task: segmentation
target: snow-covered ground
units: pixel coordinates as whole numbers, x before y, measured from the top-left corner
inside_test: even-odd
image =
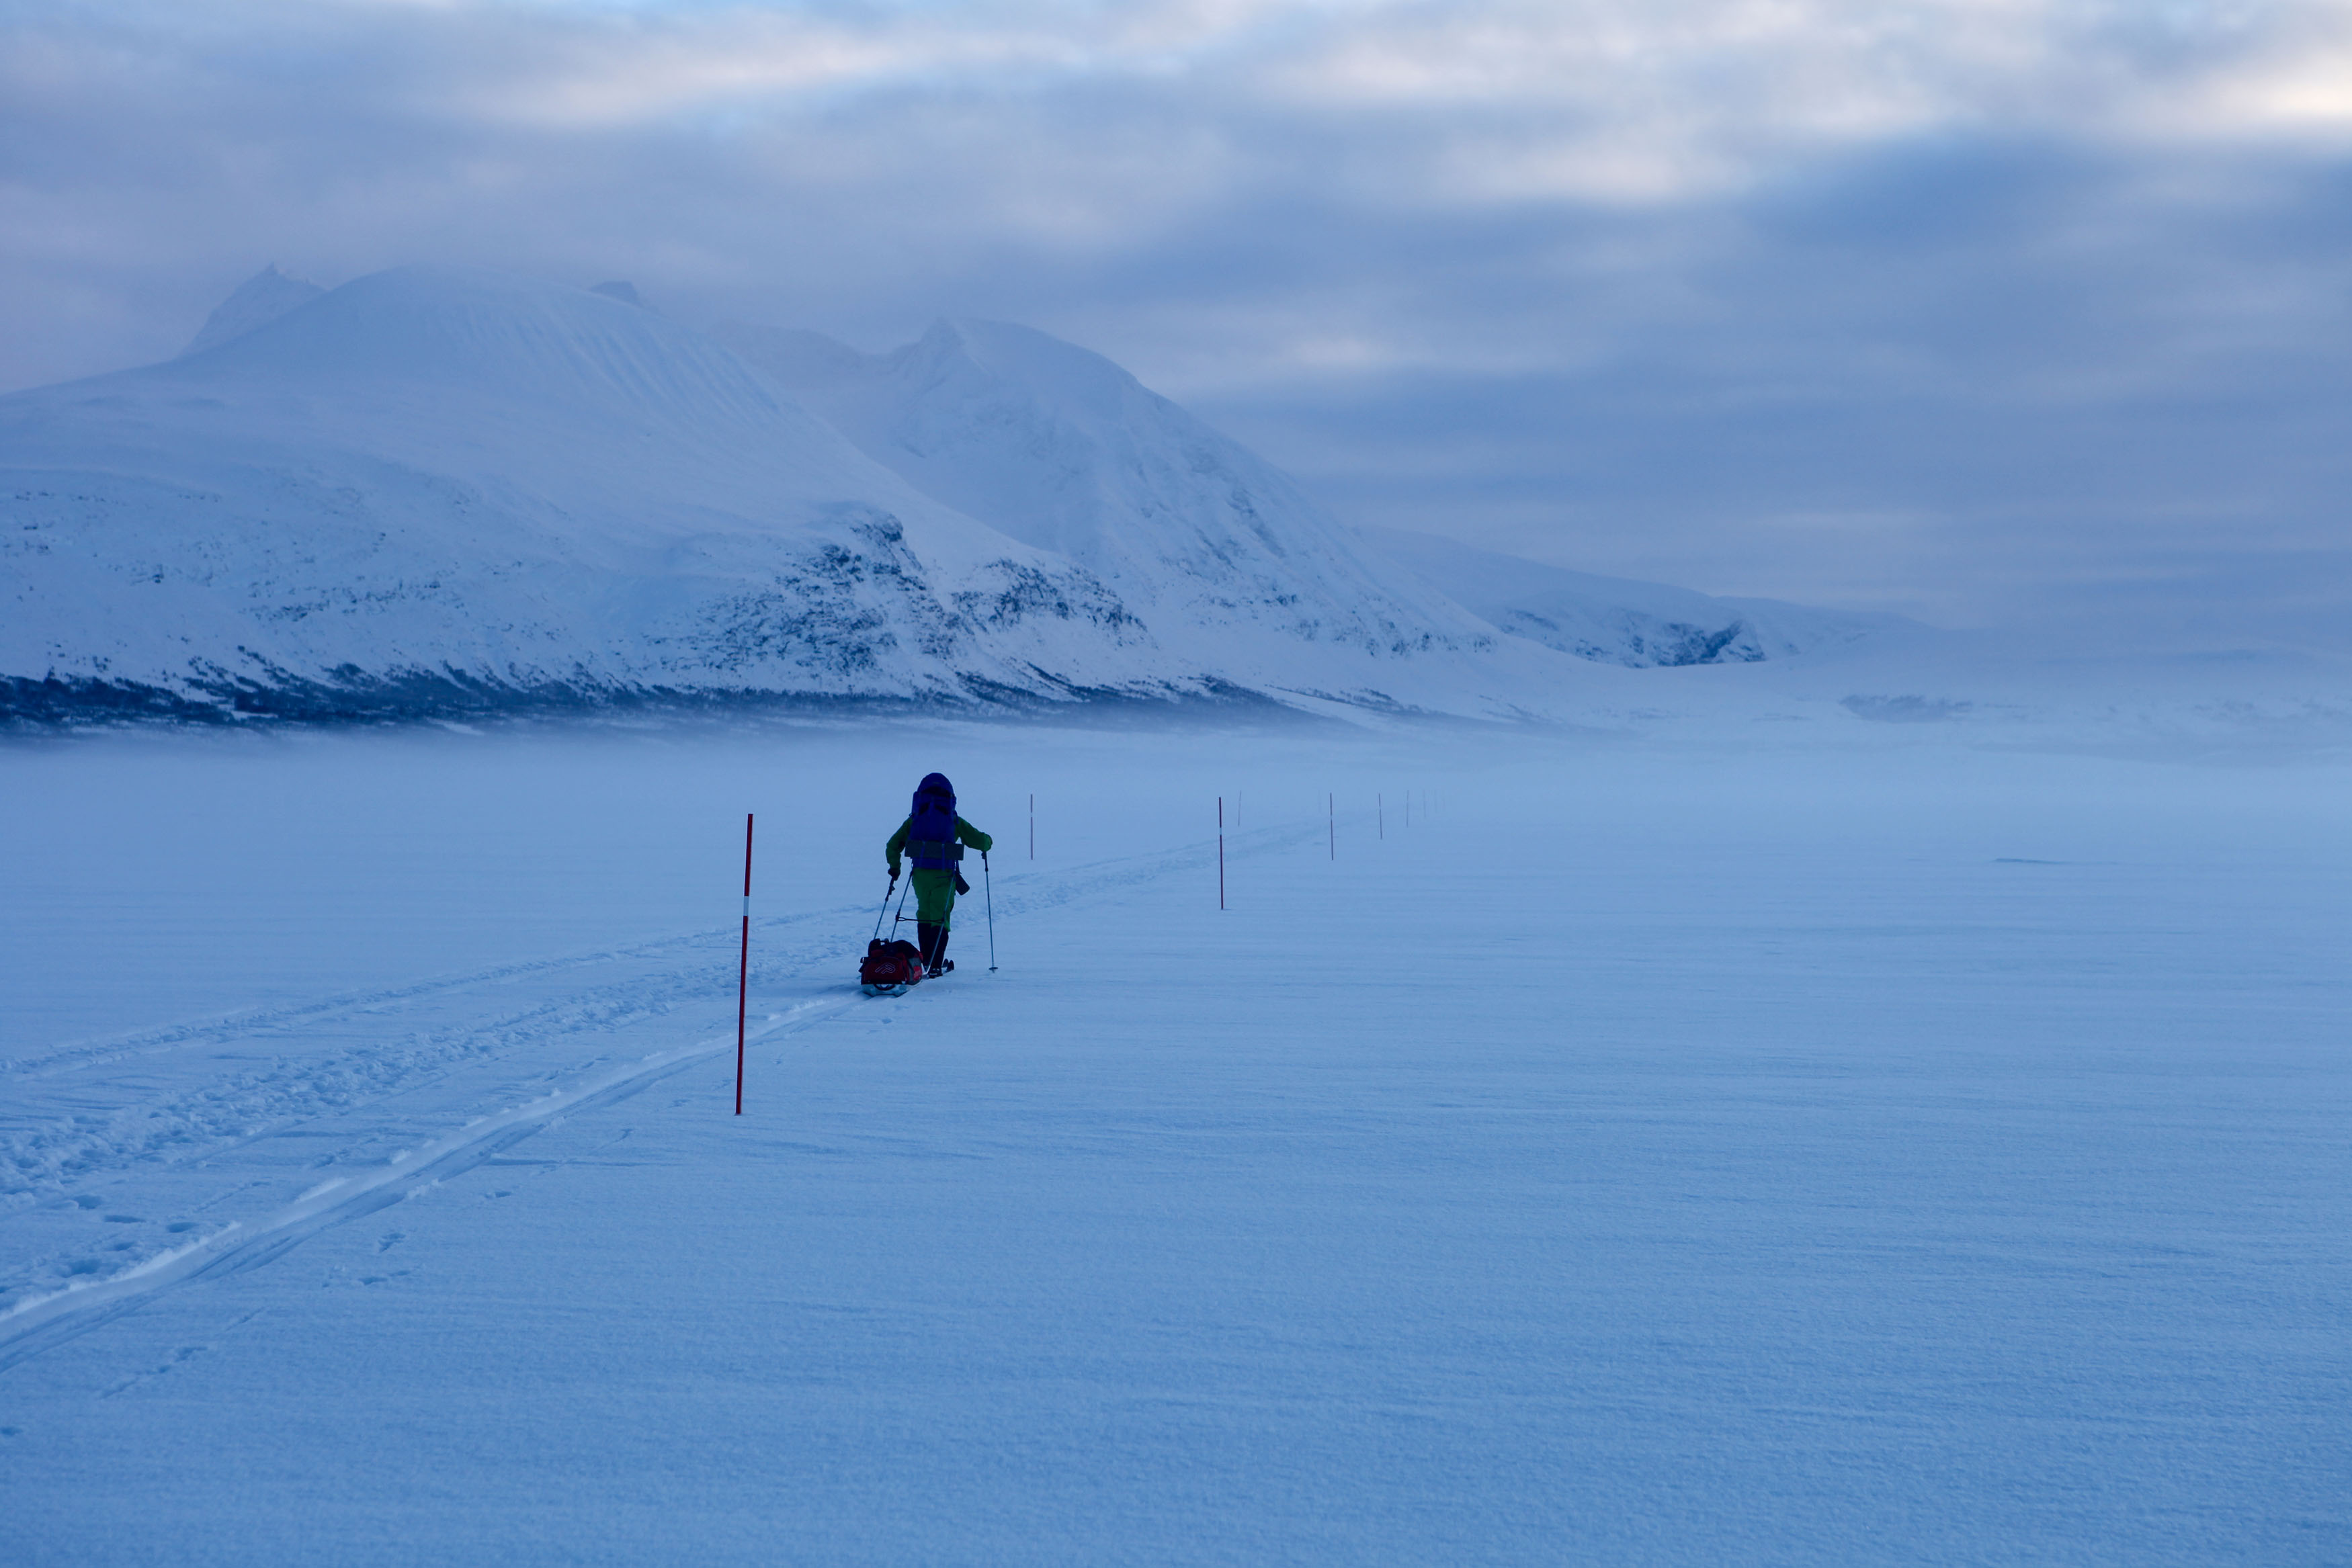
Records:
[[[1865,723],[1542,737],[1448,730],[887,727],[579,735],[125,737],[1,750],[0,1562],[2342,1562],[2352,1557],[2352,1079],[2344,1028],[2352,997],[2352,768],[2339,748],[2185,760],[2036,750],[1977,721]],[[916,777],[938,766],[992,833],[998,973],[975,898],[960,913],[956,976],[890,1001],[848,984],[883,885],[878,849]],[[742,812],[759,812],[747,1114],[730,1115]],[[1230,909],[1218,910],[1214,803],[1224,795]]]

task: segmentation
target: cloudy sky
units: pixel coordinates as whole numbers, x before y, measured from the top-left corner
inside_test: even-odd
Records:
[[[404,261],[473,262],[580,282],[626,277],[671,316],[812,326],[880,349],[948,313],[1023,320],[1102,350],[1304,477],[1345,517],[1446,534],[1583,569],[1988,625],[2029,620],[2221,648],[2352,631],[2352,0],[1139,0],[761,5],[549,0],[0,0],[0,388],[32,385],[169,356],[232,287],[267,262],[328,285]]]

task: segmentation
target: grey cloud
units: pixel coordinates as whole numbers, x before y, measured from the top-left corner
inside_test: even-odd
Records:
[[[1223,423],[1288,459],[1346,513],[1396,526],[1444,526],[1481,542],[1596,570],[1919,613],[1956,623],[2116,617],[2229,642],[2287,633],[2345,642],[2352,544],[2342,499],[2352,478],[2352,296],[2338,286],[2345,168],[2326,162],[2209,167],[2200,187],[2239,193],[2231,202],[2151,200],[2138,162],[2045,148],[1940,146],[1807,179],[1691,221],[1685,246],[1634,246],[1670,256],[1675,287],[1617,295],[1569,268],[1549,300],[1523,290],[1513,313],[1528,336],[1564,344],[1558,366],[1475,376],[1433,368],[1272,392],[1236,387],[1199,399]],[[1620,236],[1605,225],[1564,243],[1609,248]]]
[[[1727,5],[844,7],[315,5],[0,8],[0,384],[23,385],[169,356],[229,290],[267,261],[327,283],[413,259],[481,263],[588,283],[627,277],[672,315],[811,326],[877,348],[947,312],[1024,320],[1104,350],[1302,474],[1345,513],[1612,572],[1980,622],[2050,614],[2211,625],[2213,637],[2330,621],[2347,575],[2343,496],[2352,166],[2321,94],[2290,92],[2295,60],[2344,58],[2340,12],[2321,5],[2221,8],[2021,5],[1994,39],[1964,5],[1817,4],[1748,38]]]

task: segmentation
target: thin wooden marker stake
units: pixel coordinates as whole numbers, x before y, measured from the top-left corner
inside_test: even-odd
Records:
[[[746,813],[746,854],[744,873],[740,965],[739,975],[739,1030],[735,1114],[742,1114],[746,1012],[748,994],[748,951],[752,845],[753,814]]]

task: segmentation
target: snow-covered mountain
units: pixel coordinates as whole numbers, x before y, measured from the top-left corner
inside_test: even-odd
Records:
[[[320,286],[281,274],[272,263],[240,286],[213,312],[182,354],[201,353],[247,334],[326,292]]]
[[[1213,689],[1208,676],[1160,655],[1144,626],[1091,574],[923,497],[707,337],[593,293],[479,272],[410,267],[358,279],[215,347],[157,366],[0,399],[0,452],[10,497],[0,580],[0,673],[13,678],[18,704],[239,702],[247,708],[305,713],[414,712],[642,695],[671,699],[758,692],[807,698],[965,698],[1104,690],[1161,695]]]
[[[1101,579],[1161,635],[1204,651],[1243,632],[1349,645],[1391,654],[1482,646],[1492,635],[1408,573],[1370,554],[1286,476],[1139,382],[1110,361],[1025,327],[973,320],[940,321],[916,343],[872,357],[810,333],[722,327],[721,340],[783,382],[868,455],[929,496],[1021,541],[1076,561]]]
[[[897,352],[870,356],[810,334],[730,329],[720,341],[641,308],[620,285],[584,290],[473,270],[413,267],[322,291],[267,268],[220,308],[185,354],[167,363],[0,398],[0,704],[18,716],[113,707],[195,715],[229,709],[304,716],[417,716],[620,701],[1001,702],[1268,696],[1289,703],[1504,716],[1561,711],[1595,657],[1638,664],[1678,620],[1609,618],[1617,584],[1596,589],[1585,642],[1528,635],[1543,609],[1485,598],[1444,552],[1369,549],[1277,471],[1097,356],[1017,326],[953,321]],[[1804,644],[1756,625],[1758,654]]]
[[[1578,572],[1404,530],[1365,528],[1356,530],[1364,540],[1496,629],[1582,659],[1633,667],[1752,663],[1849,643],[1899,623],[1896,618],[1823,611],[1770,600],[1719,598],[1669,585]]]

